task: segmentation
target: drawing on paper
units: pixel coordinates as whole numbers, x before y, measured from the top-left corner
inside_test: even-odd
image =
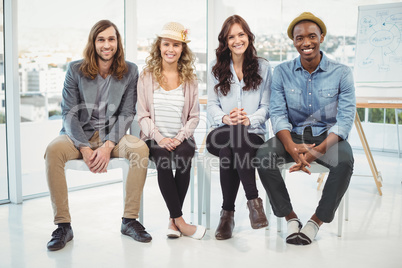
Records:
[[[363,82],[375,82],[402,81],[402,5],[401,8],[395,8],[371,10],[360,10],[358,25],[357,41],[356,62],[355,66],[356,70],[356,81]]]

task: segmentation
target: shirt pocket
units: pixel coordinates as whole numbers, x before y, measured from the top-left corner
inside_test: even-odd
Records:
[[[337,106],[338,98],[339,91],[338,88],[332,88],[328,89],[320,89],[319,92],[320,99],[319,100],[320,104],[320,108],[327,108],[335,106],[336,107]]]
[[[285,88],[286,102],[287,105],[289,109],[295,109],[299,110],[301,109],[302,99],[302,91],[301,89],[293,88]]]

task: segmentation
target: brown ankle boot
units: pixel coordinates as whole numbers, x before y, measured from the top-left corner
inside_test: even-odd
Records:
[[[252,228],[255,229],[259,229],[268,226],[268,221],[265,214],[263,206],[262,199],[260,198],[254,198],[256,199],[249,200],[247,201],[247,205],[249,209],[249,216]]]
[[[222,209],[220,215],[221,215],[219,223],[215,233],[215,236],[217,240],[223,240],[228,239],[232,237],[232,233],[235,225],[234,218],[234,211],[227,211]]]

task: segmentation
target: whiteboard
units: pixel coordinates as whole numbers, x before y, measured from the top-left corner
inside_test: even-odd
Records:
[[[377,5],[359,6],[359,11],[356,42],[356,54],[354,72],[355,70],[355,81],[367,83],[373,82],[377,83],[398,82],[402,81],[402,2],[400,3],[383,4]]]

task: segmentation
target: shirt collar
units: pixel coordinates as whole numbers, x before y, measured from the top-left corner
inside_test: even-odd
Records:
[[[328,59],[326,55],[321,51],[320,52],[322,56],[320,63],[318,67],[319,70],[324,71],[324,72],[328,70]]]
[[[321,60],[316,70],[325,71],[323,72],[327,71],[328,67],[328,59],[326,55],[321,51],[320,52],[320,53],[322,56]],[[296,58],[296,62],[295,64],[294,71],[300,70],[304,69],[303,68],[301,64],[301,59],[299,54],[299,57]]]
[[[236,83],[238,83],[243,84],[244,82],[244,77],[240,82],[236,74],[234,67],[233,61],[231,58],[230,63],[230,69],[232,73],[233,79]]]

